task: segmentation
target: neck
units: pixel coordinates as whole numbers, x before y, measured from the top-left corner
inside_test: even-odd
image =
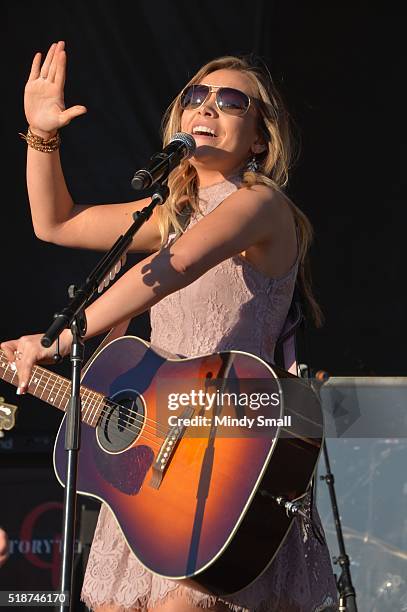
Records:
[[[215,170],[203,167],[199,167],[195,166],[197,173],[200,187],[203,188],[216,184],[228,179],[229,177],[236,176],[241,172],[241,165],[227,171]]]

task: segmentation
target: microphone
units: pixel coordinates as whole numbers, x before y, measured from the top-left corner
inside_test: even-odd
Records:
[[[141,190],[149,188],[155,183],[164,177],[166,178],[171,171],[184,159],[188,159],[194,155],[196,148],[196,144],[194,139],[189,133],[181,132],[173,135],[168,145],[160,152],[153,155],[147,167],[139,170],[135,173],[131,183],[132,188],[136,190]]]

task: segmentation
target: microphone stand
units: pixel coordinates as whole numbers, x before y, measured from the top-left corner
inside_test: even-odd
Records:
[[[341,567],[341,572],[339,578],[336,575],[337,586],[339,594],[339,611],[353,612],[357,612],[356,595],[352,582],[350,571],[350,562],[349,557],[346,553],[343,535],[334,484],[334,476],[331,471],[327,448],[325,438],[323,444],[323,451],[327,474],[320,476],[320,480],[325,480],[328,486],[338,543],[340,553],[338,557],[334,557],[334,563]]]
[[[86,321],[85,308],[109,273],[121,259],[130,246],[134,236],[140,228],[151,216],[156,205],[163,205],[169,194],[169,189],[166,183],[168,170],[160,179],[152,195],[150,204],[133,214],[133,223],[124,235],[120,236],[90,274],[79,289],[72,285],[67,289],[70,300],[67,306],[54,315],[54,320],[41,340],[41,344],[48,348],[57,340],[64,329],[70,327],[73,337],[70,358],[72,364],[71,387],[71,395],[67,408],[67,416],[65,438],[65,449],[67,453],[66,483],[65,487],[63,513],[62,557],[59,612],[66,612],[66,602],[69,597],[69,611],[74,612],[72,597],[73,589],[73,565],[75,538],[76,506],[76,492],[78,457],[80,446],[81,409],[80,386],[80,376],[84,353],[83,338],[86,332]]]
[[[350,562],[349,557],[346,552],[334,484],[335,480],[331,470],[325,436],[322,446],[326,469],[326,474],[320,476],[320,480],[324,480],[328,486],[339,549],[339,556],[333,558],[334,563],[341,567],[341,572],[339,578],[335,575],[339,597],[339,612],[357,612],[356,595],[352,582],[350,570]],[[316,372],[316,379],[323,382],[321,385],[316,386],[309,377],[309,371],[308,366],[301,364],[300,369],[300,375],[311,380],[311,385],[320,400],[320,387],[329,379],[329,375],[323,371]]]

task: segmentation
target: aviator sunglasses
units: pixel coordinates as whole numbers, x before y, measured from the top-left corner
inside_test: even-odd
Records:
[[[246,114],[250,106],[251,100],[249,96],[243,92],[234,88],[219,86],[215,86],[202,84],[196,85],[189,85],[182,91],[180,99],[180,105],[183,110],[192,110],[197,109],[205,103],[213,92],[216,92],[215,102],[218,110],[229,115],[242,116]]]

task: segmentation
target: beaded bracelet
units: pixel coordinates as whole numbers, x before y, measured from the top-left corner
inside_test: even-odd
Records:
[[[61,141],[60,136],[58,132],[53,136],[51,138],[45,139],[35,134],[31,130],[29,126],[28,128],[27,134],[18,133],[24,141],[25,140],[28,145],[34,149],[43,152],[50,153],[56,150],[60,147]]]

